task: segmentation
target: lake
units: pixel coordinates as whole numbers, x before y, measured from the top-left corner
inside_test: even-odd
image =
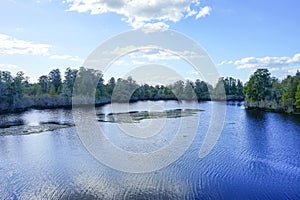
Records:
[[[203,102],[199,103],[168,101],[145,101],[129,104],[129,111],[146,111],[150,108],[162,108],[166,110],[197,107],[200,111],[186,116],[166,117],[156,117],[145,119],[138,114],[134,123],[139,127],[146,128],[150,123],[159,124],[164,121],[162,133],[134,140],[117,128],[121,124],[125,124],[103,119],[98,122],[105,132],[106,136],[116,145],[127,151],[148,153],[169,145],[181,120],[199,120],[199,125],[191,144],[179,158],[165,167],[155,171],[144,173],[129,173],[114,169],[100,162],[90,154],[81,141],[75,126],[33,134],[0,136],[0,199],[300,199],[300,116],[256,111],[246,111],[242,102],[226,102],[226,117],[221,135],[217,143],[209,154],[203,158],[199,158],[199,151],[209,127],[212,106],[225,106],[220,102]],[[11,114],[1,115],[1,121],[9,121],[22,120],[26,126],[37,126],[40,122],[51,121],[73,123],[72,110],[55,109],[53,110],[32,110],[19,114]],[[96,108],[97,113],[104,115],[113,112],[110,105]],[[114,112],[126,112],[125,106],[121,104],[116,106]],[[189,126],[185,130],[188,138]],[[183,138],[183,143],[188,139]],[[152,163],[143,163],[147,165]]]

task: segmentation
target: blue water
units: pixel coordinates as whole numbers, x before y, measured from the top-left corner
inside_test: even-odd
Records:
[[[223,130],[218,142],[211,152],[204,159],[199,158],[199,151],[210,122],[210,110],[212,105],[221,106],[220,102],[205,102],[198,104],[199,108],[206,111],[196,114],[200,121],[198,130],[193,142],[186,152],[177,160],[166,167],[154,172],[138,174],[127,173],[112,169],[98,161],[86,150],[79,138],[75,127],[28,135],[0,136],[0,199],[300,199],[300,116],[254,111],[246,111],[241,103],[226,103],[226,117]],[[0,115],[1,121],[8,121],[22,119],[29,125],[34,125],[41,121],[52,121],[69,122],[73,121],[71,110],[56,109],[58,110],[31,110],[21,114]],[[168,144],[158,135],[144,144],[131,142],[115,130],[116,123],[100,123],[113,142],[124,148],[139,150],[148,145],[150,149]],[[130,110],[143,110],[152,105],[156,105],[169,109],[180,108],[181,104],[175,101],[159,102],[139,102],[130,105]],[[110,105],[97,108],[97,112],[107,113],[111,112]],[[167,119],[170,124],[178,124],[181,118]],[[168,135],[163,137],[172,137],[172,127]],[[185,108],[189,106],[189,102],[184,104]]]

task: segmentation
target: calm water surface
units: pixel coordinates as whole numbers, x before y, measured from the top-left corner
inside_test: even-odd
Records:
[[[227,103],[227,112],[222,134],[216,146],[208,156],[202,159],[197,156],[209,125],[211,104],[222,104],[217,102],[204,102],[196,106],[206,111],[196,114],[200,119],[200,124],[196,136],[188,150],[177,160],[166,168],[151,173],[133,174],[118,171],[110,168],[100,163],[89,154],[80,141],[75,127],[61,129],[54,131],[28,135],[0,136],[0,199],[300,199],[300,116],[285,115],[273,113],[253,111],[246,111],[240,103]],[[151,150],[167,144],[166,138],[172,137],[174,126],[180,122],[180,118],[166,119],[170,125],[168,133],[162,136],[157,135],[145,143],[134,143],[116,129],[117,123],[101,123],[101,125],[113,142],[125,149],[135,151],[139,151],[147,146]],[[71,110],[56,109],[58,110],[33,110],[20,114],[1,115],[1,121],[8,121],[23,119],[27,125],[37,125],[41,121],[49,121],[72,122]],[[130,105],[131,111],[142,110],[152,105],[162,106],[166,109],[176,109],[182,106],[189,107],[189,103],[180,104],[174,101],[160,102],[138,102]],[[97,109],[99,113],[110,113],[110,104]],[[140,125],[146,124],[148,120],[143,120]],[[124,108],[120,104],[120,112]]]

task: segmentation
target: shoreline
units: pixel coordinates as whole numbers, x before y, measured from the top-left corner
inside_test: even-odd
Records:
[[[245,102],[245,109],[248,110],[253,110],[267,112],[280,113],[294,115],[300,115],[300,110],[298,109],[288,109],[288,110],[282,107],[263,106],[258,104],[257,102],[253,104],[254,103],[248,103],[243,97],[240,97],[236,98],[227,98],[226,100],[222,99],[215,98],[207,99],[201,99],[197,101],[200,102],[207,102],[211,101],[218,102]],[[50,109],[48,110],[57,109],[72,109],[73,105],[74,104],[63,104],[59,105],[47,105],[43,106],[39,105],[34,105],[22,108],[8,109],[4,110],[0,110],[0,115],[9,114],[17,114],[25,112],[32,109],[41,110],[45,110]],[[93,105],[91,106],[99,107],[112,103],[131,103],[147,101],[193,101],[191,100],[185,99],[179,100],[175,98],[162,98],[158,99],[132,99],[128,101],[118,101],[106,100],[97,102],[94,104],[79,104],[75,106],[82,107],[87,107]]]
[[[0,115],[9,114],[16,114],[25,112],[32,109],[41,110],[45,110],[50,109],[48,110],[57,109],[72,109],[73,105],[74,104],[63,104],[59,105],[47,105],[43,106],[39,105],[32,105],[27,107],[10,109],[6,109],[0,110]],[[194,101],[192,100],[186,100],[188,99],[179,100],[175,98],[161,98],[159,99],[132,99],[128,101],[116,101],[108,100],[96,102],[95,104],[83,104],[77,105],[75,106],[83,107],[92,105],[96,107],[100,107],[109,104],[113,102],[116,103],[131,103],[147,101]],[[245,102],[244,98],[240,97],[238,98],[229,98],[225,99],[227,100],[214,98],[210,99],[201,99],[197,101],[199,102],[216,101],[216,102],[220,101],[233,102]]]
[[[291,114],[296,115],[300,113],[300,109],[298,109],[292,104],[285,104],[271,100],[258,101],[248,102],[246,99],[245,101],[245,109],[248,110],[257,110],[265,112],[283,113],[287,114]]]

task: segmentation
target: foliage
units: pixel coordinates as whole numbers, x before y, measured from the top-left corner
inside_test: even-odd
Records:
[[[47,75],[41,75],[36,83],[29,83],[29,77],[25,76],[23,72],[19,72],[13,77],[10,72],[4,71],[0,71],[0,111],[7,110],[7,111],[31,107],[33,106],[42,107],[70,106],[72,102],[72,95],[75,93],[87,97],[95,97],[96,103],[103,103],[113,101],[124,102],[142,100],[205,100],[218,99],[223,100],[224,95],[227,95],[227,99],[237,99],[241,100],[245,96],[246,103],[271,101],[276,103],[289,110],[300,109],[300,72],[298,71],[295,76],[290,75],[281,81],[271,76],[270,72],[266,69],[258,69],[251,76],[245,87],[241,81],[232,77],[220,78],[214,87],[202,80],[190,81],[179,80],[172,84],[168,85],[150,85],[146,84],[140,85],[130,77],[126,79],[118,78],[117,80],[113,77],[104,83],[103,75],[101,71],[81,67],[78,69],[67,68],[62,79],[60,69],[54,69]]]
[[[296,108],[298,108],[299,110],[300,106],[300,83],[298,83],[297,90],[295,94],[295,104]]]
[[[272,80],[269,71],[266,69],[257,69],[256,72],[254,72],[253,76],[252,74],[244,90],[244,92],[246,96],[246,100],[251,101],[249,102],[255,101],[259,101],[263,100],[270,99],[272,84]]]
[[[41,75],[36,83],[29,83],[29,77],[25,77],[23,72],[19,72],[13,77],[10,72],[0,71],[0,110],[12,110],[34,106],[39,107],[47,107],[70,106],[72,102],[72,94],[79,94],[85,97],[95,97],[96,103],[113,101],[124,102],[142,100],[168,100],[172,99],[177,100],[210,100],[212,95],[216,95],[220,88],[224,87],[227,95],[233,95],[242,96],[243,85],[241,81],[233,78],[222,78],[214,89],[212,85],[200,80],[192,81],[188,80],[184,81],[180,80],[170,85],[150,85],[146,84],[140,85],[130,77],[126,79],[119,78],[116,80],[113,76],[105,85],[102,72],[97,70],[81,67],[78,69],[67,68],[62,79],[60,69],[51,70],[48,75]]]
[[[269,71],[266,69],[258,69],[250,78],[245,87],[244,92],[246,96],[246,103],[253,102],[269,100],[277,102],[281,106],[283,110],[294,110],[294,108],[300,108],[300,73],[298,70],[295,76],[289,75],[284,79],[280,81],[276,78],[271,78]]]

